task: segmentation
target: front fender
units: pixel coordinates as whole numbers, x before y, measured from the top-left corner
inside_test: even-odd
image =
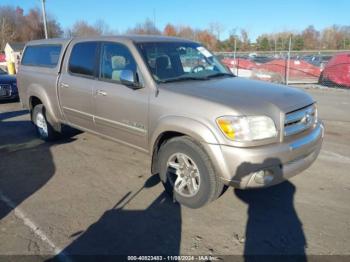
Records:
[[[197,120],[186,117],[178,116],[168,116],[161,118],[158,122],[158,124],[152,133],[150,141],[150,152],[153,152],[154,145],[155,145],[158,139],[163,133],[168,132],[177,132],[191,137],[197,141],[201,143],[218,144],[218,140],[215,135],[210,128],[205,125]]]
[[[158,172],[156,164],[157,162],[157,154],[155,150],[159,139],[164,132],[176,132],[181,133],[188,136],[192,138],[196,141],[201,144],[202,148],[205,150],[209,157],[219,178],[223,178],[227,174],[229,173],[221,148],[219,141],[215,134],[209,127],[202,123],[196,120],[189,118],[185,117],[173,116],[168,116],[160,120],[158,125],[152,135],[150,152],[152,152],[152,173],[154,174]]]

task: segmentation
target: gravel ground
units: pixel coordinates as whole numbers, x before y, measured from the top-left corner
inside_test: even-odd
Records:
[[[40,260],[56,254],[66,256],[70,254],[159,254],[214,255],[251,254],[350,255],[350,91],[308,86],[304,89],[313,95],[318,102],[320,117],[325,121],[326,131],[324,145],[318,160],[307,170],[287,182],[264,190],[252,191],[240,191],[229,188],[223,196],[204,208],[193,210],[175,204],[165,195],[157,177],[150,177],[149,158],[140,152],[90,134],[68,130],[66,137],[55,143],[44,143],[37,138],[26,111],[22,110],[19,103],[0,103],[0,255],[37,255],[36,259]]]

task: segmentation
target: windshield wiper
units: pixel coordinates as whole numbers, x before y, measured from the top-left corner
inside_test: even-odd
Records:
[[[234,77],[234,75],[229,73],[224,73],[218,72],[220,73],[211,74],[213,75],[208,75],[206,78],[208,79],[218,77],[225,76]]]
[[[176,82],[190,80],[206,80],[209,78],[205,77],[179,77],[177,78],[173,78],[162,80],[157,80],[162,83]]]
[[[171,79],[157,80],[162,83],[176,82],[190,80],[202,80],[200,81],[206,80],[217,77],[224,76],[234,77],[234,75],[229,73],[223,73],[219,72],[214,74],[202,77],[186,76],[184,77],[170,78]]]

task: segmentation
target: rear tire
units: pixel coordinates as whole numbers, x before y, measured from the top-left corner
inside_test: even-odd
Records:
[[[328,79],[324,77],[323,73],[323,71],[320,75],[318,83],[321,85],[326,86],[332,86],[332,82],[328,80]]]
[[[323,73],[321,73],[318,80],[318,84],[323,85],[324,84]]]
[[[224,185],[220,179],[216,175],[210,159],[201,146],[187,136],[172,138],[161,146],[159,152],[159,164],[160,178],[164,186],[167,193],[175,200],[181,204],[190,208],[199,208],[218,198],[223,191]]]
[[[37,132],[40,138],[45,141],[53,141],[59,138],[60,133],[56,132],[50,123],[47,119],[46,110],[44,106],[45,105],[39,104],[34,107],[32,114],[32,120],[35,126]]]

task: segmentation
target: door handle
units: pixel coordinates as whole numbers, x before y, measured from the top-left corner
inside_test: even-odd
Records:
[[[69,85],[65,83],[61,83],[60,86],[65,88],[69,88]]]
[[[97,92],[97,96],[98,95],[106,96],[107,94],[108,93],[102,90],[97,90],[96,94]]]

